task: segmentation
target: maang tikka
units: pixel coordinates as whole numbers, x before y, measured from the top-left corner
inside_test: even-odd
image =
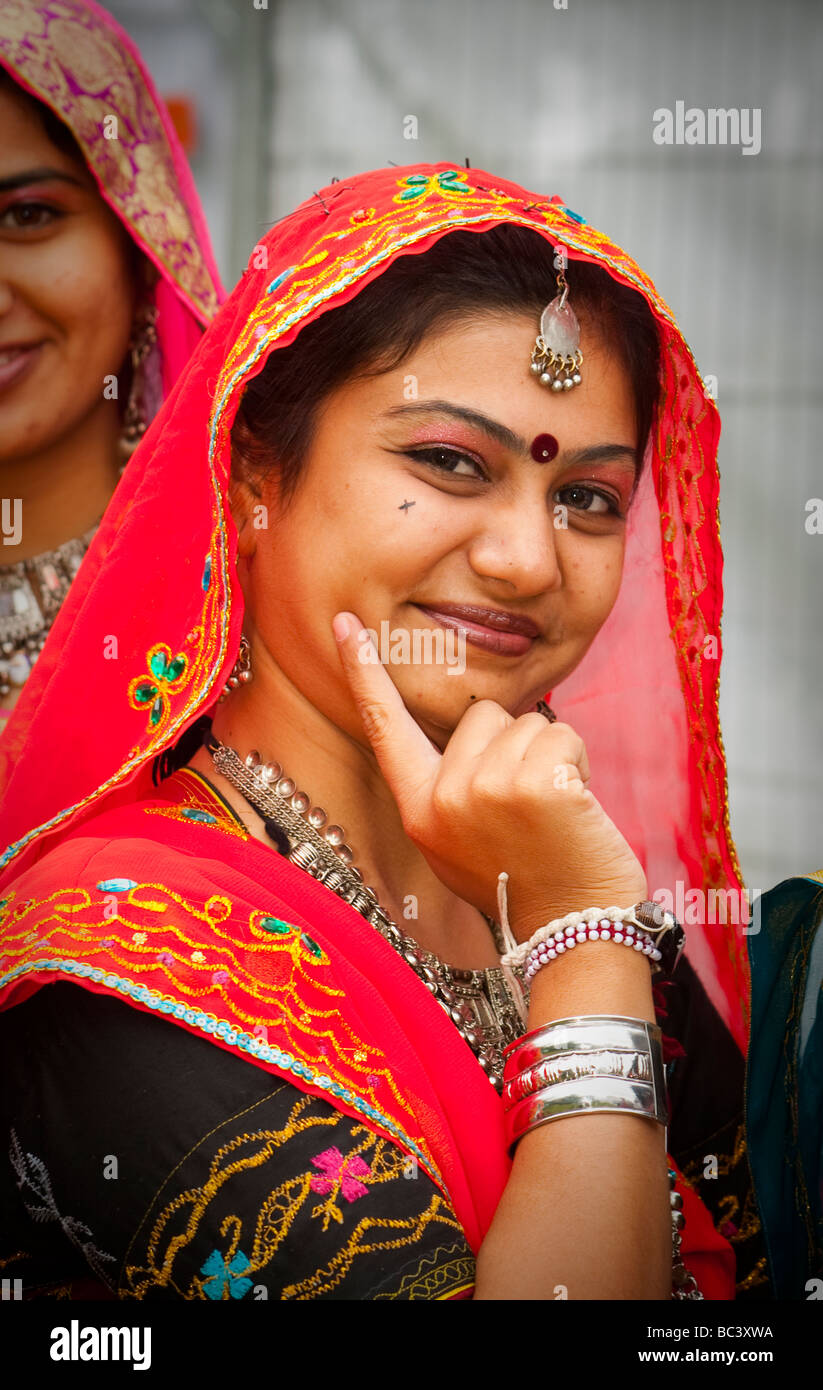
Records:
[[[557,392],[571,389],[581,382],[580,368],[584,358],[579,348],[580,332],[578,320],[567,300],[568,287],[562,267],[557,277],[558,294],[543,310],[540,321],[540,331],[531,354],[531,371],[543,385]]]

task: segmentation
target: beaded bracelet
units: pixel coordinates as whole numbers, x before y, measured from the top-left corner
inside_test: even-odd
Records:
[[[551,935],[534,945],[526,959],[524,980],[528,985],[542,967],[579,944],[589,940],[611,940],[618,944],[623,944],[645,955],[655,963],[661,960],[661,953],[650,936],[628,921],[615,921],[607,917],[603,917],[596,921],[571,924],[560,928]]]

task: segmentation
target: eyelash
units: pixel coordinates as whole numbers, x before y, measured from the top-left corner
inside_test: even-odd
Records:
[[[466,478],[467,474],[453,474],[455,470],[435,461],[438,456],[445,456],[456,461],[466,460],[478,468],[480,467],[472,456],[462,451],[449,448],[445,446],[436,446],[409,451],[408,457],[425,462],[440,472]],[[623,519],[624,514],[612,495],[597,488],[576,484],[558,490],[558,496],[571,491],[582,491],[603,499],[612,514]],[[573,510],[585,512],[590,508],[573,508]]]

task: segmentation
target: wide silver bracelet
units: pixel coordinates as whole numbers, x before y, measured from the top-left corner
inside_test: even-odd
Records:
[[[550,1121],[575,1115],[598,1113],[629,1113],[648,1118],[664,1126],[667,1122],[667,1116],[653,1085],[647,1082],[636,1082],[610,1076],[592,1076],[583,1081],[563,1082],[528,1095],[512,1107],[506,1115],[507,1143],[511,1151],[525,1133]]]
[[[649,1052],[655,1043],[662,1047],[661,1029],[654,1023],[625,1016],[599,1015],[578,1015],[556,1020],[532,1030],[506,1046],[503,1050],[506,1077],[534,1065],[543,1060],[570,1053],[597,1050],[632,1051]]]
[[[570,1052],[542,1060],[535,1065],[521,1070],[518,1075],[504,1083],[503,1092],[504,1108],[508,1109],[531,1093],[562,1082],[584,1080],[593,1076],[606,1076],[629,1081],[653,1082],[651,1055],[644,1051],[599,1050]]]
[[[653,1023],[623,1016],[589,1015],[560,1019],[534,1030],[504,1049],[504,1086],[503,1093],[507,1148],[511,1151],[528,1130],[569,1115],[591,1113],[633,1113],[665,1126],[668,1122],[661,1030]]]

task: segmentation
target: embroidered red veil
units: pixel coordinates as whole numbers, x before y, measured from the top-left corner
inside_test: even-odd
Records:
[[[2,757],[3,914],[0,1001],[13,1004],[50,980],[67,978],[160,1013],[366,1119],[416,1156],[448,1194],[475,1250],[492,1218],[507,1173],[499,1099],[436,1002],[386,943],[350,908],[293,866],[232,827],[191,775],[171,794],[151,787],[151,760],[213,705],[237,655],[243,612],[234,566],[236,535],[228,507],[229,432],[243,387],[274,351],[327,309],[346,303],[401,254],[421,254],[454,228],[484,231],[504,221],[527,227],[643,293],[659,323],[663,373],[649,463],[630,515],[623,584],[616,606],[578,669],[550,695],[555,709],[586,739],[594,791],[644,862],[650,888],[742,888],[728,823],[725,764],[717,714],[722,559],[718,531],[717,414],[669,309],[631,258],[559,201],[478,170],[441,164],[376,170],[321,189],[266,235],[128,468],[11,721],[11,740]],[[691,959],[741,1046],[745,1041],[745,955],[739,927],[690,927]],[[733,1297],[733,1258],[698,1199],[687,1190],[685,1251],[707,1297]]]
[[[4,0],[0,33],[0,64],[20,87],[48,106],[72,132],[106,201],[160,274],[155,291],[163,392],[167,395],[224,295],[213,256],[208,231],[188,164],[170,117],[133,42],[107,12],[91,0]]]

